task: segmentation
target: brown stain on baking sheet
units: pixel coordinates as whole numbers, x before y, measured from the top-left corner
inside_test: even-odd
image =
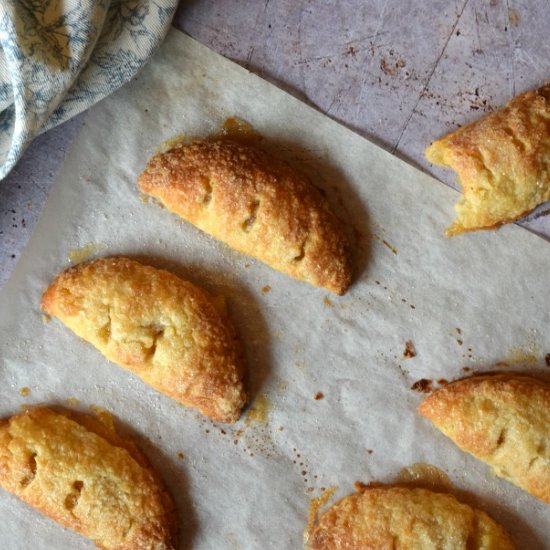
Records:
[[[302,480],[306,486],[305,490],[306,494],[312,493],[315,489],[314,484],[317,482],[318,478],[317,474],[312,473],[308,459],[302,455],[300,451],[294,447],[291,452],[295,455],[294,456],[292,463],[296,468],[298,470]],[[323,491],[326,489],[322,486],[321,491]]]
[[[373,480],[373,481],[368,482],[356,481],[354,483],[354,487],[357,493],[363,492],[371,488],[374,488],[383,486],[384,484],[381,482]]]
[[[509,8],[508,11],[508,19],[512,27],[516,27],[520,24],[521,20],[521,18],[518,11],[517,10],[513,8]]]
[[[20,388],[19,392],[21,396],[26,397],[30,394],[31,391],[30,388],[25,386],[25,387]]]
[[[413,383],[411,387],[412,390],[417,391],[423,393],[430,393],[433,389],[433,382],[431,379],[427,379],[423,378]]]
[[[392,76],[396,76],[400,70],[406,66],[406,62],[401,57],[396,60],[390,60],[383,56],[380,63],[380,68],[385,75]]]
[[[386,240],[375,234],[372,235],[382,244],[391,251],[394,255],[398,255],[398,252],[397,248],[392,245]]]
[[[405,349],[402,355],[406,358],[412,358],[416,357],[417,353],[415,348],[414,345],[411,340],[407,340],[405,344]]]
[[[273,440],[271,427],[267,421],[263,422],[256,422],[252,421],[248,418],[243,419],[245,426],[236,428],[232,426],[224,425],[220,425],[216,422],[197,413],[196,420],[202,426],[204,434],[209,437],[219,437],[221,441],[235,449],[238,449],[251,459],[260,456],[267,458],[271,458],[277,454],[277,450]],[[254,418],[257,411],[252,413]]]
[[[389,243],[386,239],[382,239],[382,244],[388,248],[397,256],[397,248]]]

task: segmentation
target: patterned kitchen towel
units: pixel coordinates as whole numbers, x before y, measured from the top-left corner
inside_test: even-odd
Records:
[[[61,123],[86,109],[118,88],[133,77],[149,58],[166,34],[177,5],[177,0],[0,0],[0,179],[8,174],[33,138],[38,134]]]

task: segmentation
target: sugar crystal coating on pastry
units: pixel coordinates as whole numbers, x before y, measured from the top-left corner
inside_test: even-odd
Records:
[[[236,422],[246,399],[243,383],[243,368],[240,349],[233,326],[204,291],[168,272],[122,257],[100,259],[73,267],[57,276],[42,297],[42,310],[58,318],[78,335],[95,346],[111,361],[131,371],[157,390],[186,405],[195,408],[205,415],[222,422]]]
[[[0,486],[67,528],[93,540],[98,547],[107,550],[173,550],[174,512],[170,497],[152,471],[144,457],[131,442],[122,439],[111,427],[102,425],[89,416],[83,424],[47,408],[38,408],[0,421]]]
[[[539,89],[525,93],[511,100],[505,107],[434,142],[426,149],[426,158],[432,163],[452,168],[458,175],[463,194],[456,206],[457,219],[446,231],[449,236],[479,229],[492,229],[520,218],[532,211],[540,204],[550,199],[550,83]]]
[[[326,200],[304,175],[252,145],[224,139],[212,139],[179,146],[152,157],[138,181],[140,190],[159,199],[166,207],[202,230],[241,252],[254,257],[294,278],[305,281],[339,294],[345,293],[350,284],[351,274],[348,242],[341,223],[330,210]]]
[[[332,506],[321,516],[309,535],[309,550],[388,550],[392,549],[407,550],[513,550],[514,546],[508,534],[486,514],[460,502],[451,495],[433,492],[425,489],[386,486],[382,487],[367,487],[363,491],[344,498]]]
[[[440,389],[425,399],[419,407],[420,414],[432,421],[436,427],[455,442],[458,446],[491,466],[496,474],[507,479],[526,491],[550,504],[550,385],[530,377],[510,374],[488,376],[476,376],[451,383]]]

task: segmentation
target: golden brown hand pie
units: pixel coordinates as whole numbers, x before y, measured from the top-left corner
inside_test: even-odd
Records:
[[[78,265],[58,275],[42,297],[42,310],[58,318],[78,335],[94,345],[110,360],[133,372],[157,390],[184,404],[195,408],[205,415],[222,422],[236,422],[246,399],[242,381],[243,373],[242,360],[234,329],[225,315],[218,311],[211,299],[204,291],[166,271],[153,268],[123,257],[110,257]]]
[[[461,448],[493,467],[496,474],[505,478],[537,497],[550,504],[550,386],[538,380],[526,376],[503,374],[490,376],[477,376],[461,380],[447,385],[425,399],[419,407],[419,413],[429,419]]]
[[[525,93],[513,99],[503,108],[432,143],[426,151],[426,158],[432,163],[449,167],[456,171],[464,194],[456,205],[457,219],[447,230],[448,236],[479,229],[491,229],[505,223],[515,221],[533,210],[538,205],[550,199],[550,83],[539,89]]]
[[[392,549],[407,550],[513,550],[514,546],[508,534],[486,514],[459,502],[452,495],[433,492],[425,489],[386,486],[382,487],[367,487],[363,491],[344,498],[335,504],[322,515],[310,534],[309,550],[388,550]]]
[[[91,417],[85,417],[85,426],[63,414],[42,407],[0,421],[0,486],[64,526],[92,539],[98,547],[108,550],[173,550],[174,511],[171,499],[148,465],[144,457],[131,442],[124,440],[110,427],[102,425]]]
[[[141,190],[159,199],[166,207],[194,225],[237,250],[260,260],[274,268],[296,278],[339,294],[345,293],[350,284],[351,274],[348,243],[342,225],[330,210],[327,201],[305,176],[254,146],[225,139],[199,141],[179,146],[152,157],[138,181]]]

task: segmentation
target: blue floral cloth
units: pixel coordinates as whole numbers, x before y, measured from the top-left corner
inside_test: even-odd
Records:
[[[177,5],[177,0],[0,0],[0,179],[6,176],[35,136],[83,111],[118,88],[133,77],[144,64],[165,36]]]

